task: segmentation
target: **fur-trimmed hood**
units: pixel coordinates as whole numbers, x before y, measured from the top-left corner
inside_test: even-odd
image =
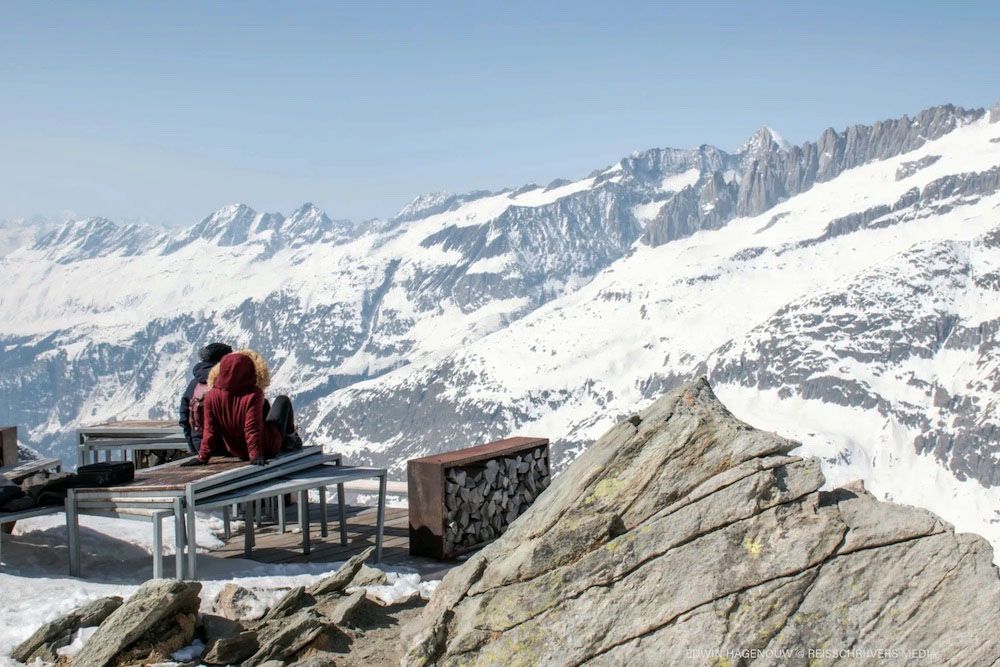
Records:
[[[228,389],[224,385],[229,384],[235,379],[232,375],[238,366],[245,366],[243,362],[234,358],[238,355],[249,359],[253,366],[254,386],[263,391],[270,385],[270,371],[267,363],[261,355],[252,349],[243,349],[224,356],[220,362],[209,372],[207,383],[210,388],[215,387],[219,381],[224,366],[228,369],[226,382],[218,384],[219,388]]]

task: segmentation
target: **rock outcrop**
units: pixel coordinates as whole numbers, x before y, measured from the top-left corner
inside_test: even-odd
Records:
[[[793,664],[869,663],[889,651],[908,664],[994,665],[1000,661],[1000,637],[984,629],[1000,627],[1000,581],[989,544],[977,535],[961,534],[928,511],[878,501],[859,484],[826,492],[818,461],[789,455],[797,443],[747,426],[728,412],[703,379],[685,385],[611,430],[564,472],[503,537],[448,574],[418,621],[404,629],[404,665],[561,664]]]
[[[395,614],[410,612],[413,606],[407,600],[393,600],[394,611],[383,610],[384,602],[368,599],[365,586],[386,582],[386,572],[362,564],[374,553],[374,546],[348,560],[338,570],[309,587],[294,587],[268,609],[254,592],[234,584],[223,585],[208,613],[199,615],[201,584],[194,582],[152,580],[143,585],[124,603],[120,597],[102,598],[45,625],[15,649],[11,657],[18,662],[56,664],[62,667],[112,667],[168,663],[199,658],[191,664],[257,666],[290,664],[315,665],[337,664],[357,646],[364,646],[361,663],[377,655],[379,661],[398,662],[397,628],[387,651],[377,648],[388,628],[396,625]],[[78,640],[77,634],[81,629],[97,627],[76,654],[59,655],[59,650]]]
[[[200,599],[201,583],[157,580],[147,582],[103,621],[98,629],[72,661],[73,667],[104,667],[111,665],[151,664],[168,660],[172,653],[191,643],[195,633]]]
[[[13,660],[24,663],[32,663],[40,660],[45,663],[55,662],[58,658],[57,649],[70,645],[75,635],[81,628],[97,627],[111,614],[122,605],[122,598],[114,596],[98,599],[41,627],[30,637],[19,645],[11,654]]]

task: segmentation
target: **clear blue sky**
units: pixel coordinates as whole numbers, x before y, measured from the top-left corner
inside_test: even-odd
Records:
[[[580,2],[535,2],[336,5],[332,2],[141,2],[3,3],[0,7],[0,217],[75,213],[189,225],[219,206],[241,200],[261,210],[288,210],[309,199],[336,217],[364,218],[389,215],[423,191],[495,188],[583,175],[640,148],[710,144],[734,149],[759,125],[769,124],[795,143],[815,138],[822,129],[900,115],[942,102],[990,107],[1000,96],[1000,2],[916,2],[662,3]]]

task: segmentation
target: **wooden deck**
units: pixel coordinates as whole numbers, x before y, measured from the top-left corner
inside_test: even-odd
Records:
[[[341,545],[336,503],[332,502],[328,508],[329,535],[324,538],[320,536],[319,509],[314,503],[310,508],[310,530],[311,552],[304,556],[301,549],[301,538],[298,530],[296,508],[290,506],[286,519],[286,532],[280,535],[275,524],[268,522],[255,533],[256,541],[252,559],[266,563],[341,562],[375,544],[376,509],[369,507],[347,507],[347,546]],[[408,525],[408,511],[404,508],[386,508],[383,542],[383,568],[407,567],[416,570],[425,578],[438,579],[460,562],[441,562],[426,558],[414,557],[409,554]],[[241,530],[235,533],[222,549],[213,550],[212,554],[219,557],[244,558],[243,534]]]

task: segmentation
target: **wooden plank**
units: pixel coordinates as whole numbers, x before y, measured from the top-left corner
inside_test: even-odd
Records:
[[[128,494],[155,491],[183,491],[186,485],[192,482],[249,465],[246,461],[233,457],[214,457],[209,463],[203,466],[184,467],[175,465],[169,466],[157,466],[136,471],[134,481],[125,484],[112,487],[79,488],[77,493],[90,490],[104,492],[114,491],[116,493]]]
[[[10,426],[8,427],[0,427],[0,467],[14,466],[18,464],[17,426]]]
[[[339,539],[339,531],[333,530],[328,538],[320,538],[318,529],[319,509],[312,505],[310,513],[310,520],[313,527],[310,533],[312,549],[308,556],[301,553],[301,534],[289,532],[280,535],[273,526],[267,526],[257,531],[253,559],[264,563],[327,562],[341,562],[374,544],[377,512],[374,508],[349,508],[347,521],[348,545],[341,545]],[[383,541],[383,564],[413,567],[419,570],[438,573],[448,569],[450,565],[426,559],[411,557],[409,553],[408,516],[406,508],[386,508],[386,522]],[[214,551],[215,555],[225,558],[243,558],[242,536],[233,535],[223,548]],[[332,526],[336,524],[337,508],[333,504],[328,509]]]

